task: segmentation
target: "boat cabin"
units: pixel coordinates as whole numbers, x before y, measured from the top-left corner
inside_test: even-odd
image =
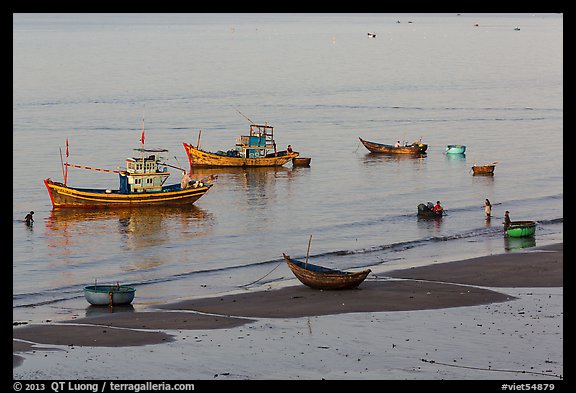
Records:
[[[276,144],[273,135],[273,127],[266,125],[250,124],[250,134],[242,136],[237,141],[236,146],[236,150],[241,158],[262,158],[267,156],[269,150],[273,150],[276,154]]]
[[[160,167],[158,165],[163,158],[158,155],[158,153],[169,151],[165,149],[149,149],[139,148],[134,150],[141,152],[141,157],[126,158],[126,171],[120,172],[120,193],[136,193],[161,192],[163,184],[170,175],[168,171],[167,167]]]

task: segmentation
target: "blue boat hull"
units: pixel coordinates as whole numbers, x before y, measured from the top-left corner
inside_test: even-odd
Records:
[[[466,149],[466,146],[462,145],[447,145],[446,149],[446,153],[449,154],[461,154],[465,153]]]
[[[123,305],[130,304],[134,298],[136,289],[130,286],[116,285],[92,285],[84,287],[84,291],[85,297],[88,302],[93,305],[104,305],[108,306],[113,305]]]

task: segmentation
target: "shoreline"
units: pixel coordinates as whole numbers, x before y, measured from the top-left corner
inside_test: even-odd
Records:
[[[366,280],[358,289],[339,291],[317,291],[301,285],[236,294],[189,300],[164,305],[141,312],[119,312],[55,323],[13,327],[13,368],[15,372],[29,360],[33,362],[39,352],[54,354],[63,348],[49,346],[67,346],[64,348],[105,349],[133,347],[134,350],[157,347],[153,344],[172,345],[183,331],[188,333],[212,331],[219,334],[236,334],[244,329],[251,329],[267,320],[282,322],[307,318],[323,318],[338,319],[340,315],[370,315],[384,312],[429,311],[437,313],[454,308],[465,310],[478,306],[506,304],[516,300],[517,296],[499,292],[496,288],[563,288],[563,243],[527,249],[523,252],[492,255],[483,257],[391,271],[386,274],[386,279]]]

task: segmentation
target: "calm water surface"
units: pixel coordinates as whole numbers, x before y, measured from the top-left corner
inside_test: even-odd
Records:
[[[308,237],[312,235],[311,262],[338,268],[371,267],[377,274],[395,268],[503,252],[563,241],[563,15],[550,14],[477,15],[435,14],[301,14],[54,15],[15,14],[13,24],[13,319],[31,321],[66,319],[96,312],[84,300],[81,288],[94,282],[136,284],[135,308],[184,298],[295,283],[289,269],[280,261],[283,252],[299,258],[305,256]],[[53,211],[42,179],[63,180],[59,152],[69,138],[71,163],[107,169],[120,168],[138,146],[144,116],[147,147],[166,147],[168,163],[178,166],[188,165],[182,142],[195,143],[201,129],[201,147],[211,151],[231,149],[239,136],[247,133],[249,123],[238,111],[256,122],[273,124],[279,148],[290,144],[304,156],[312,157],[311,168],[232,169],[195,171],[195,175],[218,174],[215,186],[191,208],[93,211]],[[421,140],[429,145],[427,156],[416,158],[371,155],[359,142],[358,137],[384,143]],[[118,188],[118,178],[112,174],[70,168],[69,186]],[[504,211],[509,209],[513,220],[537,220],[535,239],[504,239],[501,224]],[[420,202],[441,200],[449,215],[439,221],[418,221],[415,208]],[[471,165],[498,162],[494,177],[472,177]],[[466,156],[444,155],[445,144],[466,144]],[[482,206],[485,197],[494,204],[492,220],[486,222]],[[35,210],[35,224],[28,228],[22,221],[28,211]],[[173,170],[168,182],[179,182],[179,171]],[[366,37],[368,31],[377,33],[376,39]]]

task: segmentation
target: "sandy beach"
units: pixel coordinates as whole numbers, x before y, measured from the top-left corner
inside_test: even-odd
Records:
[[[294,286],[255,291],[188,300],[136,312],[118,312],[57,323],[17,326],[13,327],[13,378],[18,379],[165,379],[188,380],[237,379],[453,379],[562,380],[563,373],[563,243],[516,252],[393,271],[366,280],[358,289],[341,291],[317,291],[295,282]]]

